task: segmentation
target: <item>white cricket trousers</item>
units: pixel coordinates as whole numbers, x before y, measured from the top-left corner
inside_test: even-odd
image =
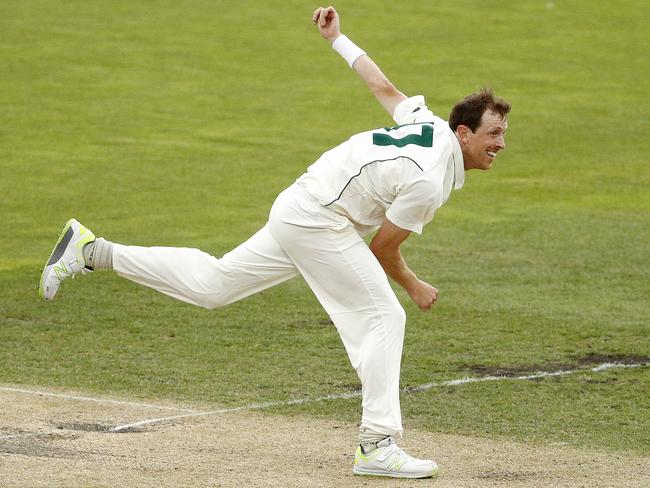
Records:
[[[380,264],[348,219],[321,205],[300,186],[294,184],[278,196],[271,210],[268,223],[248,240],[219,259],[197,249],[114,245],[113,266],[119,275],[186,302],[211,309],[226,305],[301,274],[336,326],[351,362],[361,381],[363,414],[361,426],[383,434],[401,437],[402,429],[399,395],[400,366],[406,317],[403,309],[394,293]]]

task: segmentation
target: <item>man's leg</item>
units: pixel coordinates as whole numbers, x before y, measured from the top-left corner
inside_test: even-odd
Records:
[[[405,323],[405,313],[394,293],[379,262],[349,222],[319,204],[294,185],[276,200],[268,224],[271,233],[294,263],[332,319],[341,337],[351,362],[361,379],[363,411],[360,440],[365,445],[359,447],[355,456],[354,474],[415,478],[433,476],[438,470],[434,461],[416,459],[409,456],[395,444],[394,437],[401,438],[402,428],[399,395],[399,379]]]
[[[362,426],[371,431],[388,436],[400,437],[402,430],[399,396],[399,378],[405,322],[405,313],[394,293],[380,264],[349,221],[318,203],[300,186],[294,185],[278,196],[272,208],[267,226],[272,235],[299,270],[337,327],[351,362],[362,382],[363,404]]]
[[[294,262],[336,326],[352,364],[362,382],[363,410],[362,426],[385,436],[400,437],[402,432],[401,414],[399,400],[399,377],[405,321],[405,314],[389,284],[383,269],[366,245],[354,231],[341,239],[341,232],[325,229],[301,228],[286,224],[271,222],[270,227],[274,235]]]
[[[119,275],[137,283],[150,287],[178,299],[207,308],[215,308],[229,304],[287,280],[297,275],[298,271],[270,234],[266,225],[248,240],[219,259],[197,249],[184,248],[123,246],[116,243],[113,257],[115,270]]]
[[[183,301],[208,308],[214,308],[228,304],[284,281],[299,273],[270,234],[266,226],[248,240],[219,259],[197,249],[184,248],[127,246],[119,244],[107,243],[112,249],[112,267],[119,275]],[[61,281],[67,277],[87,269],[84,254],[80,249],[90,243],[76,237],[80,233],[90,232],[75,221],[63,230],[70,235],[60,239],[44,270],[41,285],[42,294],[48,299],[53,298]],[[64,268],[69,272],[63,273]]]

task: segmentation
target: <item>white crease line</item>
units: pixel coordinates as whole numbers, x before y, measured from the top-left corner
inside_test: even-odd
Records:
[[[56,393],[30,390],[10,387],[4,387],[0,386],[0,391],[5,391],[9,392],[64,399],[66,400],[85,401],[126,406],[130,406],[164,410],[172,410],[193,413],[198,413],[198,410],[170,406],[166,406],[144,403],[99,398],[83,396],[78,396]]]
[[[237,412],[244,411],[261,410],[278,406],[283,406],[298,405],[322,401],[353,398],[361,396],[361,392],[356,391],[339,394],[334,394],[313,399],[299,399],[284,401],[267,402],[211,411],[192,413],[154,419],[147,419],[136,422],[113,427],[108,431],[116,432],[161,422],[186,418]]]
[[[111,432],[118,432],[166,421],[244,411],[260,410],[280,406],[300,405],[324,401],[355,398],[361,396],[361,392],[357,391],[338,394],[334,394],[313,399],[298,399],[286,401],[269,402],[212,411],[192,413],[152,419],[147,419],[131,423],[116,426],[110,429]],[[595,367],[570,370],[563,370],[552,372],[538,372],[533,374],[515,377],[503,376],[467,377],[460,379],[429,383],[414,387],[402,389],[403,393],[422,392],[436,387],[449,386],[457,386],[465,384],[492,381],[517,380],[529,380],[548,377],[561,376],[584,372],[599,372],[615,368],[636,368],[650,365],[650,363],[629,364],[615,363],[604,363]]]
[[[24,432],[21,434],[16,434],[0,435],[0,441],[11,439],[19,439],[22,437],[49,437],[58,435],[62,435],[60,430],[54,430],[51,432]]]
[[[538,372],[533,374],[520,376],[496,376],[474,377],[467,377],[460,379],[437,382],[430,383],[414,387],[404,389],[404,393],[410,393],[424,391],[435,387],[448,386],[456,386],[464,384],[481,382],[511,380],[529,380],[550,377],[569,375],[582,372],[599,372],[614,368],[634,368],[646,366],[649,363],[630,364],[614,363],[603,363],[596,367],[571,370],[561,370],[553,372]]]
[[[0,440],[4,440],[18,438],[26,437],[41,436],[50,436],[56,433],[57,432],[47,432],[43,433],[25,433],[8,435],[0,436]]]

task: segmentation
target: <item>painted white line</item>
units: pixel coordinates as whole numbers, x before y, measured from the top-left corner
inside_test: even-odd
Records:
[[[298,405],[323,401],[354,398],[361,396],[361,391],[355,391],[338,394],[334,394],[313,399],[297,399],[286,401],[277,401],[251,404],[243,406],[202,412],[191,413],[153,419],[147,419],[127,424],[116,426],[110,429],[111,432],[117,432],[162,422],[187,418],[238,412],[243,411],[262,410],[279,406],[285,406]]]
[[[319,397],[312,399],[298,399],[286,401],[269,402],[231,408],[202,412],[198,412],[152,419],[146,419],[131,423],[116,426],[110,429],[113,433],[168,421],[205,416],[245,411],[260,410],[281,406],[300,405],[332,400],[356,398],[361,396],[361,391],[355,391]],[[617,363],[604,363],[592,368],[583,368],[571,370],[561,370],[553,372],[539,372],[532,374],[512,377],[506,376],[465,377],[460,379],[429,383],[414,387],[402,389],[403,393],[412,393],[425,391],[433,388],[447,386],[457,386],[472,383],[495,381],[508,381],[527,380],[568,375],[587,372],[601,372],[609,369],[620,368],[634,368],[648,366],[650,363],[627,364]]]
[[[30,433],[26,433],[24,434],[20,434],[8,435],[0,436],[0,440],[11,439],[17,438],[24,437],[39,435],[39,434]]]
[[[43,436],[49,436],[55,433],[53,432],[49,432],[47,433],[25,433],[8,435],[0,436],[0,440],[6,440],[10,439],[26,437]]]
[[[118,432],[132,429],[147,425],[187,418],[192,417],[197,417],[244,411],[248,411],[256,409],[262,409],[271,407],[277,405],[286,405],[286,402],[267,402],[269,403],[254,404],[238,407],[201,412],[192,413],[152,419],[146,419],[126,424],[115,426],[108,431],[113,432]]]
[[[634,368],[647,366],[647,363],[630,364],[614,363],[604,363],[592,368],[585,368],[570,370],[560,370],[553,372],[538,372],[530,375],[514,376],[496,376],[474,377],[467,377],[460,379],[429,383],[414,387],[404,389],[404,393],[410,393],[424,391],[435,387],[450,386],[456,386],[471,383],[495,381],[516,380],[530,380],[550,377],[554,377],[586,372],[599,372],[615,368]]]
[[[192,409],[176,407],[134,402],[84,396],[78,396],[59,393],[21,389],[22,388],[6,387],[0,386],[0,391],[24,394],[54,398],[59,398],[68,400],[94,402],[97,403],[111,404],[123,406],[129,406],[146,408],[164,410],[171,410],[192,413],[199,411]]]

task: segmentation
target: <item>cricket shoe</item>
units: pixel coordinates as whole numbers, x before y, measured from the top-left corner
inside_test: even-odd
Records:
[[[390,477],[397,478],[426,478],[434,476],[438,473],[438,466],[434,461],[417,459],[410,456],[397,446],[392,437],[389,437],[379,442],[376,449],[366,454],[360,445],[356,452],[353,473],[357,475]]]
[[[74,277],[78,273],[89,273],[93,269],[86,267],[83,252],[83,247],[96,239],[91,231],[74,219],[70,219],[65,225],[59,236],[58,240],[42,272],[39,288],[39,295],[47,300],[53,299],[57,292],[62,281],[69,277]]]

